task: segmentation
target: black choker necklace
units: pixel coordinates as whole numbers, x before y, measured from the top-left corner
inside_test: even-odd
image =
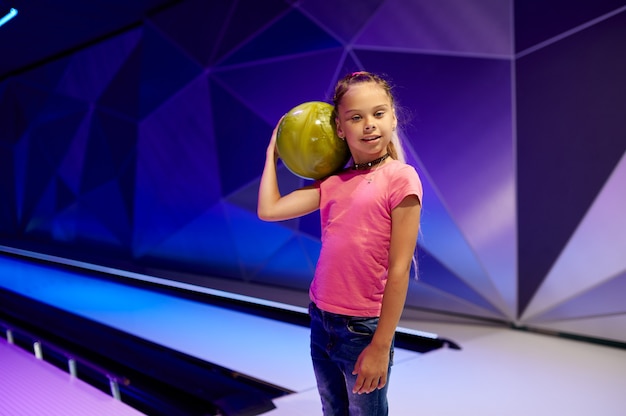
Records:
[[[358,163],[354,163],[352,167],[353,170],[365,170],[369,169],[374,166],[379,164],[385,160],[390,156],[387,152],[386,154],[376,159],[369,162],[357,164]]]

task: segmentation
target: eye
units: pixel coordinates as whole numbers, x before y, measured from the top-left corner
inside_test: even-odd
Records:
[[[361,116],[359,115],[353,115],[351,118],[352,121],[356,122],[361,120]]]
[[[379,111],[375,113],[375,117],[380,118],[384,116],[385,112],[383,111]]]

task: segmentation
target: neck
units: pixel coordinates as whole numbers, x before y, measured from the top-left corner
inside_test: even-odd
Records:
[[[366,170],[371,168],[381,163],[385,160],[390,156],[388,152],[386,154],[378,158],[368,162],[362,163],[354,163],[352,167],[353,170]]]

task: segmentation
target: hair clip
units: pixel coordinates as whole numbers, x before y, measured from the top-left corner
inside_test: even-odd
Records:
[[[365,71],[356,71],[351,74],[351,77],[355,77],[355,76],[367,74],[366,73]]]

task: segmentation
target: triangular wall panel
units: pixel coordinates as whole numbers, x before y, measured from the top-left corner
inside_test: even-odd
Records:
[[[256,217],[257,190],[271,133],[281,116],[304,101],[330,101],[337,78],[354,71],[367,70],[384,75],[392,82],[408,160],[421,176],[424,186],[422,229],[417,252],[422,280],[411,283],[406,307],[452,319],[477,319],[625,342],[622,305],[626,248],[624,215],[626,131],[626,53],[626,5],[616,0],[594,3],[461,0],[266,1],[261,8],[256,0],[216,2],[185,0],[165,4],[140,18],[142,6],[129,5],[125,15],[93,24],[89,34],[70,40],[61,54],[40,56],[0,79],[0,191],[0,238],[20,246],[63,248],[72,255],[106,262],[122,259],[136,265],[202,284],[208,277],[307,291],[321,247],[319,213],[280,223],[263,222]],[[283,192],[308,184],[279,164],[278,174]],[[133,23],[107,32],[114,21]],[[96,40],[92,33],[107,33]]]

